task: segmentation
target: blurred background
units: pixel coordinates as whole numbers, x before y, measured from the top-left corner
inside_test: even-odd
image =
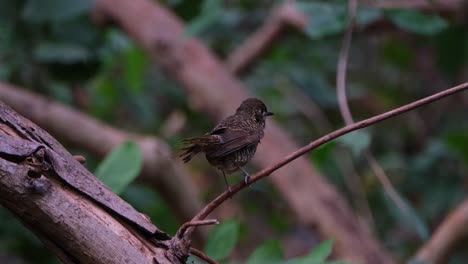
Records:
[[[73,153],[85,156],[87,167],[136,208],[147,214],[158,227],[171,234],[203,205],[226,188],[221,175],[201,157],[185,166],[176,158],[181,139],[207,133],[217,123],[213,117],[235,112],[235,108],[203,111],[195,92],[189,92],[182,81],[169,72],[163,54],[150,54],[147,46],[112,19],[107,19],[92,0],[0,0],[0,99],[49,132]],[[360,1],[353,21],[348,17],[348,1],[205,0],[201,1],[176,0],[156,1],[147,1],[180,18],[183,23],[185,38],[197,38],[226,67],[222,70],[244,83],[248,93],[263,100],[272,112],[276,123],[300,146],[345,125],[336,91],[337,66],[345,32],[351,24],[353,34],[347,60],[346,99],[354,120],[362,120],[464,82],[468,80],[468,6],[466,1]],[[405,262],[413,258],[453,210],[462,205],[468,191],[468,95],[466,91],[335,140],[307,154],[306,159],[349,205],[353,217],[396,262]],[[304,256],[326,258],[341,238],[325,236],[293,210],[285,191],[266,179],[244,190],[220,207],[213,216],[221,221],[220,226],[199,229],[193,244],[221,263],[272,263],[267,261],[293,259],[307,263]],[[0,263],[58,263],[42,243],[5,209],[0,208]],[[85,143],[89,132],[78,127],[73,119],[56,120],[53,115],[40,120],[28,115],[28,107],[38,100],[83,113],[79,118],[94,119],[133,140],[124,142],[105,149]],[[161,181],[138,177],[145,161],[143,143],[138,142],[144,134],[163,145],[164,160],[183,179],[182,198]],[[462,235],[450,247],[441,263],[468,263],[468,241]],[[71,140],[66,128],[78,131],[84,140]],[[262,167],[257,161],[246,167],[251,174]],[[249,54],[248,48],[255,40],[263,45]],[[232,185],[243,178],[240,173],[228,177]],[[346,254],[332,254],[331,259],[347,259]]]

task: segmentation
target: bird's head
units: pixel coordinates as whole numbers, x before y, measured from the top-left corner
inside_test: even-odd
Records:
[[[256,122],[260,123],[264,123],[266,117],[274,115],[273,114],[273,113],[268,111],[265,104],[260,100],[255,98],[251,98],[244,100],[236,111],[236,114],[241,114],[249,116],[253,118]]]

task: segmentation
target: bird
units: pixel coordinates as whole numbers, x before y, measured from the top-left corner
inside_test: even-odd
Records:
[[[184,147],[180,150],[185,151],[180,156],[185,163],[189,162],[197,153],[204,153],[207,160],[210,164],[222,172],[228,191],[231,192],[231,188],[227,180],[226,175],[241,170],[244,175],[244,182],[248,184],[250,175],[243,167],[255,154],[257,147],[264,135],[265,124],[266,118],[274,114],[268,111],[266,105],[260,100],[256,98],[248,98],[241,103],[234,114],[225,118],[216,125],[210,132],[198,137],[191,138],[183,140]]]

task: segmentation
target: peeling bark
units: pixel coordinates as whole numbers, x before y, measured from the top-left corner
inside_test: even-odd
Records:
[[[112,192],[78,162],[54,139],[39,127],[17,114],[7,106],[0,102],[0,204],[12,212],[56,254],[65,263],[185,263],[189,250],[189,242],[187,238],[173,239],[153,225],[148,217],[140,213]]]

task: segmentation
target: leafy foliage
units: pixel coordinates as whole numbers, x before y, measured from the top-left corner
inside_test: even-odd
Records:
[[[417,33],[427,35],[433,35],[439,33],[448,27],[448,22],[440,16],[436,15],[427,15],[415,10],[394,10],[392,11],[386,11],[387,15],[395,24],[404,29]]]
[[[124,32],[114,26],[107,27],[95,25],[89,15],[94,6],[92,0],[0,0],[0,79],[29,89],[76,108],[111,125],[137,133],[163,134],[170,143],[208,131],[213,125],[207,116],[192,110],[192,100],[151,61],[147,53]],[[370,130],[353,133],[329,143],[310,153],[309,160],[354,204],[355,199],[345,180],[349,173],[339,170],[337,149],[344,147],[352,152],[352,164],[359,175],[374,218],[373,228],[384,245],[399,259],[409,259],[427,238],[445,215],[466,197],[466,178],[468,167],[468,125],[465,95],[461,95],[381,123]],[[465,80],[468,57],[468,31],[466,25],[451,18],[451,14],[407,9],[386,10],[360,5],[357,11],[355,30],[348,65],[347,96],[354,119],[360,120],[422,97]],[[267,53],[260,56],[254,65],[239,78],[247,84],[252,94],[263,99],[275,114],[275,120],[293,136],[297,142],[304,144],[344,124],[338,110],[335,86],[336,65],[344,30],[348,25],[347,0],[319,1],[298,1],[296,6],[307,18],[305,33],[290,29],[273,42]],[[230,263],[272,263],[276,261],[283,263],[341,263],[326,260],[332,248],[331,242],[325,242],[298,259],[286,259],[283,249],[285,237],[301,238],[305,243],[318,240],[289,215],[288,207],[282,195],[266,181],[261,181],[234,200],[245,213],[240,220],[224,221],[212,231],[205,248],[210,257]],[[266,19],[278,1],[165,0],[161,2],[187,23],[186,37],[198,37],[220,58],[225,57],[247,39]],[[179,224],[172,209],[153,189],[132,183],[141,168],[141,152],[134,143],[125,142],[103,161],[87,153],[87,166],[136,208],[148,214],[155,223],[165,231],[174,232]],[[5,211],[0,211],[5,224],[0,226],[0,252],[17,255],[32,263],[51,263],[54,258],[46,254],[41,244]],[[370,148],[402,197],[404,210],[389,199],[362,155],[363,148]],[[190,174],[203,176],[196,178],[204,198],[211,197],[225,186],[202,161],[194,165]],[[466,247],[462,246],[447,261],[451,264],[465,263],[467,258]],[[167,129],[174,112],[184,120],[178,130]]]
[[[222,223],[215,227],[211,232],[209,236],[205,247],[205,251],[207,255],[216,260],[220,260],[226,258],[230,253],[233,249],[237,242],[239,234],[239,223],[234,220],[230,220]]]
[[[95,175],[109,187],[114,192],[118,194],[122,192],[138,175],[141,169],[143,161],[142,154],[138,145],[131,141],[125,141],[114,148],[110,154],[100,163],[96,170]]]
[[[271,240],[265,242],[257,248],[252,253],[247,260],[246,264],[251,264],[272,263],[279,263],[285,258],[283,258],[281,246],[279,242],[275,240]]]
[[[84,15],[92,9],[93,5],[93,1],[91,0],[78,1],[68,0],[63,1],[59,0],[27,0],[22,12],[22,16],[26,21],[35,23],[42,22],[51,21],[58,22],[76,17],[80,15]]]
[[[256,249],[249,257],[246,264],[280,263],[293,264],[337,264],[339,263],[344,264],[348,263],[345,261],[327,261],[327,258],[331,255],[333,242],[330,240],[325,241],[321,243],[312,249],[307,255],[286,260],[284,258],[282,255],[282,250],[280,245],[278,241],[274,240],[270,240],[265,242]]]

